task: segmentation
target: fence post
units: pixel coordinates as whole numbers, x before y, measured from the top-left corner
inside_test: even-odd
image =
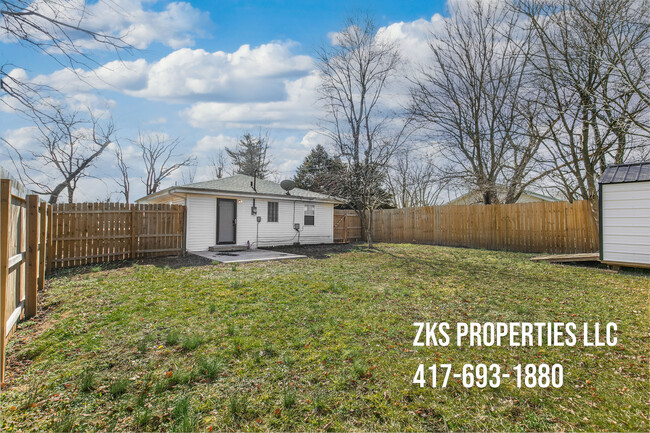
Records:
[[[133,261],[136,257],[136,249],[137,245],[136,234],[136,209],[134,204],[130,204],[131,212],[131,222],[130,226],[131,230],[131,248],[130,257]]]
[[[5,367],[6,333],[6,319],[5,315],[6,305],[6,290],[8,277],[9,241],[8,237],[9,229],[9,209],[11,200],[10,183],[10,179],[0,179],[0,274],[0,367],[0,382],[4,385]]]
[[[36,195],[29,195],[26,197],[27,207],[27,225],[26,268],[25,312],[25,318],[27,319],[35,316],[37,311],[37,297],[38,275],[38,241],[39,237],[38,224],[38,215],[39,197]]]
[[[38,259],[39,263],[38,276],[39,274],[38,283],[38,290],[43,290],[44,286],[45,273],[46,259],[46,245],[47,223],[47,205],[44,201],[40,205],[40,221],[39,225],[40,229],[39,250],[39,257]]]
[[[47,267],[47,272],[50,273],[53,271],[54,262],[55,246],[53,240],[54,231],[55,225],[55,219],[53,209],[54,205],[48,204],[48,214],[47,221],[48,225],[47,232],[47,251],[46,255]]]

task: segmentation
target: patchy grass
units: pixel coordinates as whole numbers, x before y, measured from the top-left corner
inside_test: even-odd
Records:
[[[577,430],[648,431],[649,376],[648,372],[650,279],[647,274],[613,274],[598,269],[533,263],[523,254],[424,246],[380,244],[376,251],[358,247],[312,259],[294,261],[188,267],[142,265],[113,269],[100,267],[62,273],[47,282],[41,317],[21,324],[9,343],[8,382],[2,394],[2,431],[52,430],[107,431],[277,430],[282,431],[362,430],[403,431],[445,430],[552,431]],[[620,342],[615,348],[573,347],[412,347],[416,321],[445,322],[532,321],[617,322]],[[505,371],[520,363],[562,363],[566,375],[561,389],[516,388],[514,380],[505,379],[499,389],[466,389],[454,378],[446,389],[419,388],[410,382],[419,363],[452,363],[457,370],[465,363],[499,363]]]

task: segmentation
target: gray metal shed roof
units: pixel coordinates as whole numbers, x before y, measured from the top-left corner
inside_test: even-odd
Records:
[[[612,165],[608,166],[605,170],[598,183],[605,184],[650,181],[650,161],[647,162],[643,162],[626,164]]]

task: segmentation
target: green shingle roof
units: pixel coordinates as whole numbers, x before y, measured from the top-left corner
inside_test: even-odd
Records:
[[[199,182],[180,186],[177,188],[182,188],[206,190],[217,191],[253,194],[257,193],[264,195],[286,195],[286,191],[277,183],[267,180],[258,178],[256,182],[256,191],[252,188],[253,177],[241,174],[232,176],[203,182]],[[290,191],[289,196],[298,197],[311,199],[333,201],[339,201],[337,198],[322,194],[298,188],[295,188]]]

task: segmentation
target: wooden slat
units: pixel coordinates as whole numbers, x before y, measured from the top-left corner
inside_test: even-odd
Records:
[[[39,222],[38,213],[39,199],[37,195],[27,195],[27,234],[26,257],[26,277],[25,300],[25,317],[30,318],[35,316],[37,311],[38,266],[38,241],[39,237],[38,222]]]

